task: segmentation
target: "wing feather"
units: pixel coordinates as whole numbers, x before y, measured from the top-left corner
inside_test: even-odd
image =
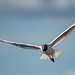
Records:
[[[41,48],[41,46],[31,45],[29,44],[17,43],[4,40],[0,40],[0,42],[8,43],[9,44],[17,46],[21,48],[27,49],[31,49],[40,50]]]
[[[72,25],[63,32],[50,43],[50,46],[53,47],[59,43],[71,33],[75,27],[75,23]]]

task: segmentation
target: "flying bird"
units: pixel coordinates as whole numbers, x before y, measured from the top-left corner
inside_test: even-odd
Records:
[[[33,45],[29,44],[17,43],[4,40],[0,40],[0,42],[8,43],[9,44],[14,45],[18,47],[26,49],[39,50],[43,52],[43,55],[39,58],[44,60],[45,59],[50,59],[54,62],[56,57],[63,51],[61,50],[56,50],[52,48],[59,43],[71,33],[75,27],[75,23],[72,25],[64,31],[58,36],[50,43],[48,44],[44,44],[40,46]]]

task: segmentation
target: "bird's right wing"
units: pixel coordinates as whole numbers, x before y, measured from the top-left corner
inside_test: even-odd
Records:
[[[0,40],[0,42],[2,42],[6,43],[20,47],[20,48],[29,49],[41,50],[41,46],[31,45],[29,44],[17,43],[4,40]]]
[[[71,33],[75,27],[75,23],[72,25],[63,32],[50,43],[50,46],[53,47],[59,43]]]

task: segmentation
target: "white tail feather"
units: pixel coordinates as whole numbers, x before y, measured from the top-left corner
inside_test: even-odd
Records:
[[[57,56],[59,56],[59,54],[63,51],[61,50],[54,50],[54,51],[53,55],[55,59]]]
[[[43,60],[45,59],[56,58],[58,55],[59,57],[59,54],[63,51],[61,50],[54,50],[53,55],[49,55],[49,56],[45,54],[44,54],[39,58]]]
[[[43,60],[46,59],[50,59],[49,56],[48,56],[44,54],[39,58]]]

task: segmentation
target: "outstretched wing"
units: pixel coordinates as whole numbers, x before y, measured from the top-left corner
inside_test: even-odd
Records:
[[[57,37],[50,43],[50,46],[53,47],[59,43],[72,32],[75,27],[75,22],[73,25],[68,28]]]
[[[41,48],[41,46],[37,46],[28,44],[18,43],[8,41],[4,40],[0,40],[0,42],[8,43],[9,44],[17,46],[21,48],[27,49],[31,49],[40,50]]]

